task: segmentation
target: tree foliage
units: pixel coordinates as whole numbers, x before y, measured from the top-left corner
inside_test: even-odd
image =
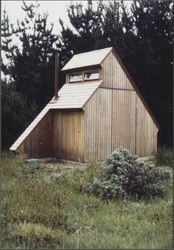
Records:
[[[8,84],[6,82],[2,82],[2,104],[1,109],[2,115],[1,119],[2,125],[2,148],[5,149],[9,147],[22,132],[23,128],[27,126],[29,122],[31,122],[34,113],[36,113],[36,105],[32,105],[29,109],[26,100],[22,95],[22,94],[16,91],[15,88],[14,83]]]
[[[15,29],[10,22],[7,13],[4,11],[2,22],[2,48],[5,59],[2,64],[2,70],[5,76],[5,80],[2,91],[3,96],[2,105],[3,105],[2,112],[3,120],[2,118],[3,141],[6,140],[3,146],[9,146],[18,136],[26,127],[26,126],[46,104],[51,98],[53,94],[54,84],[54,65],[53,56],[55,51],[54,44],[57,40],[57,35],[52,34],[53,26],[52,24],[49,28],[47,21],[48,15],[46,14],[41,15],[37,13],[38,6],[36,5],[23,2],[22,9],[26,14],[25,19],[17,23],[17,27]],[[14,102],[14,106],[19,117],[16,116],[12,111],[12,99]],[[19,41],[18,46],[13,43],[14,39]],[[13,123],[9,123],[10,118],[12,119]],[[7,91],[9,91],[9,95],[7,95]]]
[[[142,0],[134,0],[132,7],[132,15],[134,19],[134,26],[136,27],[137,37],[138,38],[133,48],[134,54],[134,66],[133,75],[139,88],[146,99],[150,107],[154,113],[161,127],[160,136],[160,141],[162,144],[171,145],[172,143],[172,67],[172,41],[171,26],[172,10],[171,8],[172,0],[152,0],[148,1]]]
[[[19,38],[21,48],[20,50],[17,46],[13,48],[7,45],[7,49],[5,52],[7,57],[10,58],[10,64],[6,67],[8,72],[14,81],[16,91],[22,93],[26,98],[28,105],[36,103],[39,109],[45,105],[49,100],[53,93],[54,72],[53,61],[53,55],[55,51],[54,44],[57,40],[57,36],[53,34],[52,35],[53,25],[49,28],[47,22],[48,14],[37,14],[37,10],[38,6],[33,4],[26,4],[24,1],[22,8],[26,14],[25,20],[18,22],[17,35]]]
[[[88,7],[84,10],[82,3],[78,4],[71,4],[67,11],[68,13],[69,20],[73,28],[73,31],[70,27],[65,27],[63,20],[59,19],[62,30],[58,40],[57,47],[59,51],[62,56],[62,63],[65,64],[69,60],[72,55],[77,53],[84,52],[96,49],[101,48],[106,44],[103,39],[102,25],[103,21],[102,19],[103,5],[99,3],[95,12],[92,6],[92,1],[88,1]]]

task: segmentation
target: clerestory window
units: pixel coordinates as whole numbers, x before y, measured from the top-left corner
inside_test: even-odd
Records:
[[[73,73],[69,75],[69,81],[70,83],[75,82],[81,82],[91,80],[95,80],[99,79],[99,71],[97,70],[90,70],[92,71],[88,71],[80,73]]]
[[[76,73],[74,74],[70,74],[70,78],[69,81],[71,82],[75,82],[82,81],[83,80],[82,75],[83,74],[77,73],[79,74]]]
[[[84,75],[84,80],[94,80],[99,79],[99,72],[97,71],[88,71],[90,72],[85,72]]]

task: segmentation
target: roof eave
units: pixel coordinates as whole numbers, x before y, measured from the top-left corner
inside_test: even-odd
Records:
[[[97,68],[95,67],[101,68],[101,64],[92,64],[94,65],[90,65],[81,67],[77,67],[65,69],[60,70],[67,73],[70,72],[74,72],[78,70],[79,71],[83,70],[92,69]]]

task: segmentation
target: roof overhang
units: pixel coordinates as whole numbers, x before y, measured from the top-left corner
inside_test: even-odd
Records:
[[[102,62],[106,57],[112,50],[112,47],[107,48],[101,49],[100,49],[87,52],[74,55],[62,69],[62,71],[72,70],[76,69],[76,70],[80,68],[90,67],[100,65]]]

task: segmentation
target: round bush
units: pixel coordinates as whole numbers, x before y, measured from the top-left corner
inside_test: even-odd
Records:
[[[165,171],[165,172],[153,165],[149,165],[142,162],[137,161],[137,156],[133,155],[126,149],[118,149],[108,156],[106,161],[107,165],[104,170],[101,176],[92,183],[88,183],[84,186],[83,190],[88,193],[93,194],[106,200],[121,199],[123,200],[128,199],[149,199],[155,197],[164,197],[166,193],[164,186],[164,180],[170,179],[169,173]]]

